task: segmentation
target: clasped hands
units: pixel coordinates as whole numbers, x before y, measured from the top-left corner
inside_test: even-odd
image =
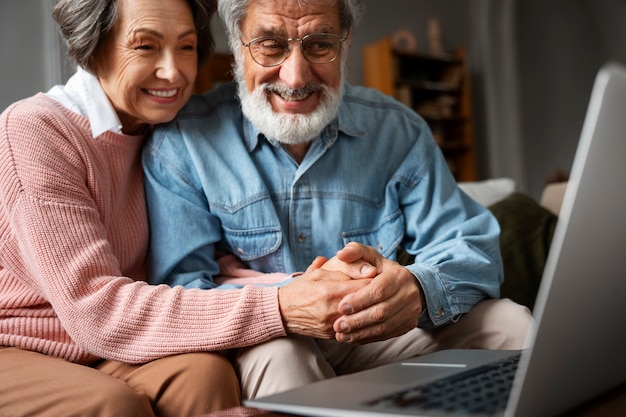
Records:
[[[374,248],[353,242],[347,245],[329,260],[322,257],[315,259],[306,271],[296,279],[279,289],[279,304],[284,324],[288,333],[297,334],[326,339],[334,338],[340,342],[355,344],[363,344],[387,339],[404,334],[417,326],[418,318],[425,307],[423,294],[417,281],[411,272],[396,262],[383,258]]]

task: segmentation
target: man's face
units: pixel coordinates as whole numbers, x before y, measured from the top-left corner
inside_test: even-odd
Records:
[[[254,61],[247,47],[241,46],[241,58],[238,62],[237,77],[244,113],[263,133],[282,142],[292,144],[310,141],[334,118],[341,98],[342,68],[345,58],[341,52],[334,62],[321,64],[309,62],[303,55],[299,41],[290,41],[291,53],[282,64],[272,67],[265,67]],[[312,5],[300,5],[298,1],[262,0],[250,0],[246,17],[242,24],[242,41],[246,43],[253,39],[264,36],[279,36],[285,38],[301,38],[307,35],[317,33],[330,33],[342,37],[346,35],[341,28],[337,1],[319,1]]]

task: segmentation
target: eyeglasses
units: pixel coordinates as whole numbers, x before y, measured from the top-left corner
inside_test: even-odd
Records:
[[[301,38],[286,38],[275,36],[268,36],[258,37],[253,39],[247,43],[242,42],[243,46],[248,48],[254,61],[260,65],[267,67],[271,67],[280,65],[288,58],[292,51],[290,42],[295,41],[300,41],[303,55],[310,63],[323,64],[334,62],[339,55],[342,43],[347,40],[347,36],[342,38],[334,34],[326,33],[317,33],[315,34],[309,34]]]

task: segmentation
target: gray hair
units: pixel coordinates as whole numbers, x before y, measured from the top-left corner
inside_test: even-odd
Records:
[[[235,52],[237,47],[241,44],[241,24],[246,16],[248,5],[251,0],[219,0],[218,5],[219,14],[223,22],[228,38],[229,43],[232,51]],[[346,31],[351,31],[358,23],[362,15],[364,6],[362,0],[335,0],[339,3],[340,19],[342,29]],[[290,0],[297,1],[302,4],[310,4],[320,0]]]
[[[112,29],[118,17],[118,8],[115,0],[59,0],[52,11],[52,16],[59,26],[60,31],[67,44],[68,49],[67,54],[76,64],[91,72],[95,72],[94,61],[104,40]],[[198,66],[202,65],[207,61],[214,49],[214,39],[212,35],[210,26],[211,18],[217,9],[216,0],[186,0],[191,9],[198,38],[197,50],[198,54]]]

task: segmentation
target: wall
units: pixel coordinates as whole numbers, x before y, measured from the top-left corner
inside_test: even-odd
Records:
[[[626,2],[622,0],[518,0],[518,57],[519,61],[522,139],[527,191],[534,195],[539,195],[546,179],[559,169],[569,173],[577,146],[593,82],[598,69],[609,60],[617,60],[626,65]]]
[[[3,81],[0,85],[0,108],[3,109],[9,104],[16,100],[40,91],[47,86],[46,73],[42,70],[46,65],[44,26],[45,15],[42,1],[36,0],[23,1],[17,0],[1,0],[0,5],[0,71]]]
[[[626,2],[621,0],[470,0],[472,13],[470,33],[474,68],[473,86],[476,100],[480,102],[475,108],[475,115],[480,119],[477,124],[486,147],[482,154],[489,176],[508,176],[516,179],[519,189],[539,198],[547,180],[559,171],[569,173],[576,149],[594,78],[601,65],[609,60],[616,60],[626,64]]]

